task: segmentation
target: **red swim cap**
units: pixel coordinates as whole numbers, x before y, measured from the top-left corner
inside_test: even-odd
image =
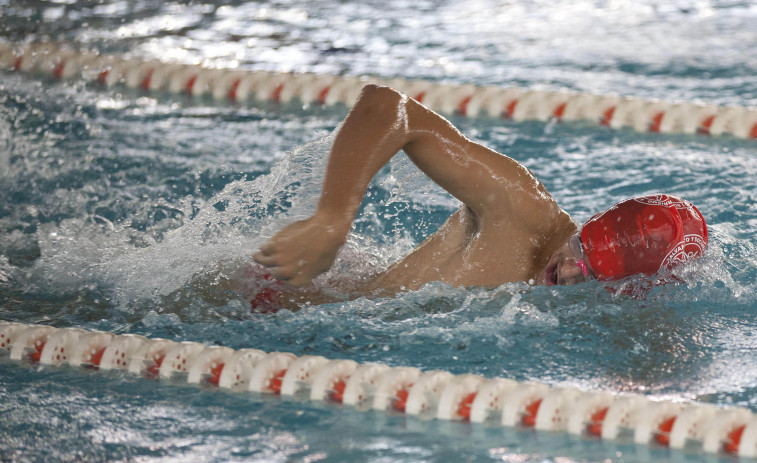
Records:
[[[624,200],[604,212],[595,215],[584,224],[581,235],[584,250],[594,274],[601,280],[614,280],[637,274],[651,275],[664,268],[671,268],[680,263],[703,254],[709,241],[705,220],[697,208],[689,202],[670,195],[651,195]]]

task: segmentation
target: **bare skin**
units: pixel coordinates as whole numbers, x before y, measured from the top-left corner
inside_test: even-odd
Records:
[[[573,276],[578,269],[566,243],[577,231],[576,224],[528,169],[513,159],[468,139],[445,119],[414,100],[389,88],[370,85],[365,87],[358,101],[350,112],[335,139],[330,154],[322,194],[315,214],[308,219],[291,224],[272,237],[254,256],[255,261],[268,268],[274,276],[294,287],[301,287],[331,267],[339,249],[343,245],[371,179],[398,151],[403,150],[416,166],[435,182],[464,203],[440,228],[406,257],[392,265],[359,291],[364,294],[389,294],[404,290],[414,290],[431,281],[440,281],[456,286],[476,286],[495,287],[507,282],[528,281],[537,284],[567,284],[581,279]]]

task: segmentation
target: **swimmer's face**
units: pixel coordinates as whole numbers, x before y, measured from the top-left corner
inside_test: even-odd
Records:
[[[588,281],[596,278],[583,251],[580,236],[576,234],[566,241],[552,256],[543,270],[541,277],[543,279],[542,283],[548,286],[559,285],[572,285]]]

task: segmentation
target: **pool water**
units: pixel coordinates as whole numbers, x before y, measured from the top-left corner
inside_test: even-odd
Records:
[[[586,125],[451,118],[467,135],[526,164],[578,223],[627,196],[664,192],[687,198],[700,208],[709,223],[710,241],[707,255],[678,271],[685,283],[665,285],[637,298],[622,295],[625,283],[548,288],[513,282],[493,290],[454,288],[437,282],[393,298],[351,300],[265,315],[252,314],[239,291],[228,288],[241,279],[253,253],[278,228],[313,212],[331,137],[347,111],[346,107],[258,102],[234,105],[167,94],[152,94],[73,81],[61,83],[3,71],[0,86],[0,319],[261,349],[515,379],[749,408],[757,413],[756,226],[756,142],[727,137],[663,136]],[[380,2],[77,2],[0,1],[0,27],[5,41],[64,41],[105,52],[210,66],[352,75],[398,76],[481,85],[511,85],[747,106],[757,105],[756,7],[747,2],[562,1]],[[713,461],[696,453],[575,437],[355,411],[347,407],[250,394],[233,394],[111,373],[16,364],[0,356],[0,456],[11,461]],[[460,205],[399,154],[373,181],[352,233],[334,268],[315,283],[324,290],[340,296],[352,280],[367,277],[408,252]]]

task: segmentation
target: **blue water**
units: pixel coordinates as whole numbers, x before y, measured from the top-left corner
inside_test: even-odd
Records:
[[[686,283],[659,287],[644,298],[619,297],[597,282],[558,289],[511,284],[492,290],[429,284],[421,290],[379,300],[360,299],[257,316],[229,284],[239,280],[255,249],[278,228],[313,211],[332,131],[346,114],[347,108],[256,103],[234,106],[202,100],[1,73],[0,90],[0,318],[216,344],[326,356],[574,386],[587,390],[631,391],[661,398],[743,406],[757,412],[756,242],[756,142],[729,138],[648,135],[578,124],[513,123],[505,120],[452,118],[465,134],[526,164],[579,223],[624,197],[657,192],[677,194],[694,202],[707,217],[711,239],[707,256],[681,270]],[[108,52],[213,66],[355,75],[399,76],[484,85],[516,85],[723,104],[757,105],[757,7],[748,2],[561,1],[381,2],[33,2],[0,0],[0,30],[7,41],[61,40]],[[611,443],[573,437],[357,412],[349,408],[249,394],[231,394],[113,374],[13,364],[3,357],[0,361],[0,456],[9,461],[716,461],[693,453],[637,446],[626,439]],[[371,274],[408,252],[459,206],[400,155],[374,180],[354,230],[334,269],[316,282],[323,289],[339,295],[355,279]]]

